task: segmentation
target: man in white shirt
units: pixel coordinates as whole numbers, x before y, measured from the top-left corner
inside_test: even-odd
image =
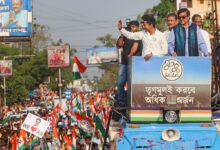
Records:
[[[193,23],[197,24],[200,29],[202,35],[208,50],[209,55],[211,55],[212,52],[211,47],[210,41],[209,34],[208,32],[202,29],[202,18],[199,14],[195,14],[194,16],[193,14],[192,21]],[[202,55],[204,54],[199,54]]]
[[[168,42],[170,31],[171,33],[172,28],[176,26],[178,23],[178,19],[177,14],[173,13],[171,13],[167,15],[167,22],[168,30],[164,31],[165,36]]]
[[[142,22],[141,20],[142,28],[145,30],[138,32],[132,33],[123,29],[122,20],[118,21],[118,28],[124,36],[128,38],[129,39],[138,40],[142,40],[143,46],[142,55],[146,61],[152,57],[152,55],[159,56],[166,55],[168,52],[168,46],[166,38],[164,34],[158,30],[156,28],[156,22],[153,16],[148,15],[144,15],[143,17],[142,15]]]

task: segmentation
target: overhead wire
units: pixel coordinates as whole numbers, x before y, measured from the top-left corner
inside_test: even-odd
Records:
[[[42,4],[43,7],[45,7],[47,8],[42,10],[54,10],[54,11],[61,10],[59,14],[62,14],[62,17],[60,18],[54,18],[50,16],[46,17],[45,16],[41,16],[43,17],[50,20],[60,20],[73,22],[80,23],[79,25],[75,25],[65,26],[63,27],[61,26],[57,28],[51,30],[56,30],[66,28],[73,28],[78,26],[82,27],[80,26],[87,25],[85,26],[92,25],[98,27],[105,28],[107,26],[99,25],[101,23],[106,23],[111,22],[117,19],[118,20],[120,18],[128,18],[132,16],[138,16],[140,13],[129,15],[119,17],[115,17],[110,19],[103,20],[87,21],[81,19],[73,18],[72,14],[73,15],[77,17],[81,16],[80,17],[92,18],[94,17],[84,15],[71,11],[67,9],[63,9],[59,8],[49,5]],[[49,14],[47,13],[50,12],[53,16],[54,14],[49,11],[46,12],[45,14]],[[68,18],[64,18],[68,13],[69,17]],[[81,29],[77,29],[75,30],[79,30]],[[40,7],[38,8],[43,8],[41,7]],[[39,2],[41,2],[40,0]],[[100,28],[96,28],[98,29]]]

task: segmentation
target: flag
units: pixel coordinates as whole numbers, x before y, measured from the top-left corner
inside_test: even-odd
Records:
[[[83,74],[86,70],[87,68],[80,62],[76,56],[74,56],[73,61],[73,71],[72,69],[73,73],[73,80],[81,79],[81,74]]]
[[[82,101],[77,95],[72,101],[72,105],[77,111],[82,109]]]
[[[74,113],[70,112],[69,111],[68,115],[70,118],[71,122],[77,122],[77,120]]]
[[[17,143],[18,145],[17,138],[17,133],[14,133],[11,139],[10,140],[11,146],[12,144],[11,150],[16,150],[17,148]]]
[[[56,127],[56,123],[57,123],[55,119],[55,117],[53,117],[52,120],[52,129],[53,137],[58,138],[58,132]]]
[[[24,140],[22,136],[20,136],[18,143],[18,149],[20,150],[24,150],[26,148]]]
[[[4,118],[2,123],[3,125],[9,122],[10,120],[10,116],[8,116]]]
[[[34,137],[31,141],[30,146],[29,144],[29,149],[33,149],[34,145],[35,145],[37,144],[35,143],[40,144],[38,138]]]
[[[104,138],[105,136],[105,129],[103,125],[102,121],[97,114],[94,113],[93,116],[93,120],[96,126],[99,130],[101,133]]]
[[[76,113],[75,112],[76,119],[79,121],[84,120],[88,122],[92,127],[94,127],[94,123],[93,122],[89,117],[81,115],[82,114]]]
[[[70,146],[72,145],[72,140],[70,139],[69,138],[66,133],[65,135],[64,133],[64,139],[66,143]]]
[[[76,150],[76,137],[77,139],[76,132],[76,126],[73,127],[72,136],[72,150]]]
[[[80,115],[82,114],[75,113],[76,118],[78,123],[78,129],[80,132],[81,130],[80,135],[84,137],[88,135],[93,133],[94,125],[93,121],[91,120],[93,119],[91,119],[86,116]]]
[[[25,142],[26,140],[26,131],[22,129],[20,129],[20,137],[22,137]]]

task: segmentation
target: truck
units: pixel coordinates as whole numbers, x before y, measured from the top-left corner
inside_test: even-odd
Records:
[[[214,150],[220,150],[220,135],[219,120],[214,121],[212,117],[214,107],[212,104],[212,80],[213,76],[211,72],[212,67],[211,58],[209,57],[174,57],[170,56],[156,57],[152,57],[149,61],[145,61],[143,57],[134,56],[131,60],[130,67],[130,73],[128,97],[129,105],[127,109],[127,121],[122,122],[120,128],[120,132],[115,140],[116,149],[119,150],[123,149],[126,150],[201,150],[207,149]]]

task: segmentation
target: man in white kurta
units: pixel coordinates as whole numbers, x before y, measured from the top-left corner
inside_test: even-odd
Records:
[[[211,47],[210,39],[209,34],[208,32],[202,29],[202,18],[199,14],[195,14],[194,16],[193,14],[192,21],[193,23],[197,24],[200,29],[202,35],[208,50],[209,55],[211,55],[212,52]],[[200,55],[204,55],[202,54],[200,53]]]
[[[153,16],[145,15],[143,16],[142,17],[142,22],[141,20],[142,28],[145,30],[138,32],[132,33],[122,28],[122,23],[120,20],[118,23],[118,28],[123,35],[129,39],[138,40],[142,40],[143,45],[142,56],[147,60],[151,58],[151,56],[162,56],[167,54],[168,52],[168,46],[166,38],[164,34],[158,30],[156,28],[156,22]]]

